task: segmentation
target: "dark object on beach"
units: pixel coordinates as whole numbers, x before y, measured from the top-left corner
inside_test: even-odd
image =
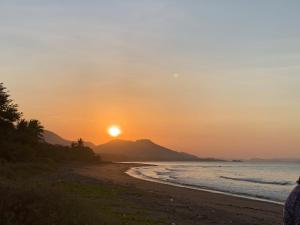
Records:
[[[300,176],[299,179],[297,182],[298,184],[293,190],[290,194],[285,203],[284,210],[284,225],[300,225]]]

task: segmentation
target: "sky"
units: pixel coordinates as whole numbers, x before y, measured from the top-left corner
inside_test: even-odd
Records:
[[[80,137],[98,144],[111,140],[106,131],[108,126],[116,123],[124,130],[120,138],[131,140],[146,138],[175,150],[188,152],[204,157],[239,158],[285,158],[299,157],[300,149],[300,5],[300,1],[254,0],[203,1],[199,0],[97,0],[54,0],[50,1],[26,0],[0,0],[0,81],[7,87],[26,118],[38,118],[46,128],[68,139],[74,140]]]

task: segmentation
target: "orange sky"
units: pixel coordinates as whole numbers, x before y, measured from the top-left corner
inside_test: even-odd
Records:
[[[190,152],[205,157],[243,158],[260,157],[270,158],[277,157],[298,157],[300,152],[300,89],[299,62],[300,58],[299,27],[299,14],[296,6],[289,4],[282,8],[279,1],[272,5],[259,2],[229,4],[195,1],[180,2],[174,1],[142,1],[138,3],[130,0],[116,3],[93,2],[89,4],[52,1],[47,5],[31,1],[26,4],[0,3],[0,81],[5,84],[27,118],[36,118],[42,121],[45,127],[66,138],[74,140],[80,137],[98,144],[103,143],[111,139],[106,133],[107,127],[113,124],[119,125],[123,131],[121,138],[133,140],[147,137],[160,144],[177,150]]]
[[[201,156],[233,158],[248,157],[275,157],[292,156],[298,154],[299,132],[299,122],[297,113],[288,111],[287,108],[276,108],[276,103],[271,103],[274,95],[270,93],[270,101],[263,105],[259,105],[256,100],[257,97],[252,95],[252,86],[247,90],[232,91],[227,89],[217,94],[215,89],[212,94],[209,85],[202,84],[202,94],[198,96],[193,94],[198,93],[192,82],[183,76],[175,80],[171,77],[163,82],[148,82],[134,86],[126,87],[126,81],[120,85],[118,80],[107,86],[103,86],[95,81],[83,85],[79,84],[66,85],[67,81],[47,84],[46,83],[24,85],[25,82],[6,82],[15,99],[19,103],[27,118],[38,118],[42,121],[46,128],[55,132],[66,138],[73,140],[80,137],[98,144],[103,143],[112,139],[107,134],[107,128],[113,124],[119,125],[123,131],[121,138],[132,140],[143,138],[148,138],[158,143],[177,150],[190,152]],[[241,96],[238,94],[246,94],[247,101],[239,103]],[[260,97],[269,97],[262,93]]]

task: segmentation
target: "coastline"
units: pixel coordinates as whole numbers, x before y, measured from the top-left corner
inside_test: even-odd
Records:
[[[217,193],[213,193],[206,190],[198,190],[144,180],[135,178],[130,176],[126,173],[130,168],[135,167],[145,166],[145,164],[131,163],[108,163],[100,165],[76,168],[75,172],[81,175],[94,178],[103,182],[112,183],[120,186],[129,188],[131,192],[136,195],[133,200],[131,195],[128,195],[128,202],[134,201],[138,198],[137,204],[142,205],[142,207],[155,217],[163,217],[170,221],[172,221],[176,224],[221,224],[250,225],[258,224],[271,225],[281,224],[282,218],[282,205],[276,204],[269,202],[262,201]]]
[[[137,179],[139,179],[152,182],[174,186],[184,188],[191,189],[195,190],[208,192],[217,194],[221,194],[229,196],[247,199],[257,201],[265,202],[279,205],[283,206],[284,204],[284,202],[282,202],[256,197],[249,196],[241,194],[237,194],[228,192],[225,192],[220,190],[212,189],[201,187],[194,186],[185,184],[176,183],[153,178],[142,175],[139,175],[133,171],[140,166],[136,167],[132,167],[125,172],[128,175]],[[156,166],[154,165],[144,164],[144,166]]]

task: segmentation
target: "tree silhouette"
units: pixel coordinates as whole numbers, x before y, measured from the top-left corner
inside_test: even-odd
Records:
[[[11,100],[9,95],[7,90],[3,85],[3,83],[0,83],[0,144],[11,136],[14,129],[14,123],[19,120],[22,114],[23,113],[18,112],[18,107],[15,103],[14,105],[12,98]]]
[[[85,146],[84,147],[84,142],[82,138],[80,138],[76,141],[78,142],[72,142],[71,145],[72,148],[84,148]]]
[[[40,122],[38,120],[34,120],[26,121],[25,119],[21,119],[17,124],[16,126],[17,140],[24,144],[26,144],[25,143],[34,145],[42,141],[43,141],[43,135],[44,129]]]
[[[79,138],[77,142],[77,146],[80,148],[84,147],[84,143],[82,138]]]
[[[33,140],[34,138],[36,142],[40,142],[44,140],[43,138],[44,128],[41,124],[40,121],[33,119],[35,120],[30,120],[28,124],[28,128],[30,133],[31,133]]]
[[[21,118],[22,113],[18,112],[18,105],[13,103],[13,101],[10,97],[7,90],[3,85],[3,83],[0,83],[0,123],[11,123],[15,122]]]

